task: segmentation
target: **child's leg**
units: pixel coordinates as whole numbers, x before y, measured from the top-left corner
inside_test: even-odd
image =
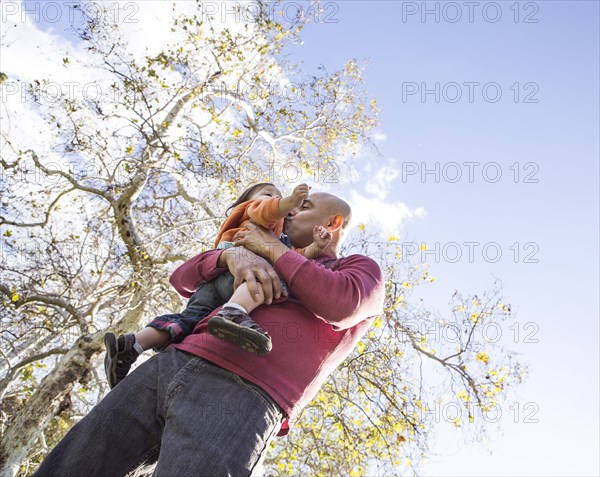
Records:
[[[185,308],[181,313],[162,315],[157,317],[148,324],[146,328],[152,328],[158,331],[166,331],[170,336],[170,340],[165,343],[179,343],[187,336],[192,333],[195,327],[200,321],[211,313],[215,309],[222,305],[230,298],[233,293],[233,276],[227,272],[206,283],[199,287],[189,300]],[[145,337],[151,342],[157,339],[156,335],[147,334]],[[165,346],[149,346],[161,351]],[[144,347],[145,351],[149,347]]]
[[[147,327],[139,331],[134,334],[136,342],[138,343],[144,351],[154,348],[159,348],[165,346],[171,342],[171,334],[167,331],[163,330],[159,330],[151,327]]]
[[[264,293],[260,287],[256,302],[251,294],[248,286],[245,282],[238,287],[229,300],[218,313],[208,320],[208,329],[210,333],[222,339],[232,341],[251,353],[262,354],[268,353],[272,348],[271,336],[264,330],[250,317],[249,313],[264,303]],[[282,291],[287,295],[287,286],[281,281]]]
[[[246,313],[249,313],[264,303],[264,293],[261,286],[258,287],[258,295],[255,301],[248,287],[247,282],[243,282],[235,291],[227,303],[222,306],[230,306],[241,305]],[[287,296],[288,291],[285,282],[281,281],[281,286],[283,293],[283,297]]]
[[[112,332],[105,335],[106,354],[104,362],[105,370],[111,389],[127,375],[132,365],[143,351],[150,349],[160,350],[173,342],[177,343],[192,332],[196,324],[218,307],[224,304],[233,292],[233,276],[229,273],[225,273],[200,287],[191,297],[186,307],[181,313],[164,315],[155,318],[142,330],[134,334],[127,334],[117,337]]]
[[[249,313],[264,303],[264,293],[261,286],[258,287],[258,296],[256,297],[257,301],[255,301],[250,292],[247,282],[243,282],[234,292],[228,302],[223,305],[226,306],[231,306],[232,304],[236,304],[242,306],[245,312]]]

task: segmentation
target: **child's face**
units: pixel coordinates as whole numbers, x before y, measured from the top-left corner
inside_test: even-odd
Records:
[[[269,199],[273,197],[277,197],[281,198],[282,196],[281,192],[273,185],[266,185],[254,192],[248,200],[264,200]]]

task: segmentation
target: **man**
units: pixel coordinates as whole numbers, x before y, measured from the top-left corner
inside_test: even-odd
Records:
[[[248,250],[237,247],[206,252],[187,261],[174,272],[171,281],[180,294],[188,297],[201,285],[229,269],[235,278],[234,287],[245,281],[255,293],[261,288],[267,302],[276,302],[256,308],[252,318],[272,336],[273,348],[268,355],[255,355],[208,333],[205,319],[198,324],[193,334],[145,362],[119,384],[79,423],[73,428],[48,456],[35,475],[63,477],[97,476],[108,477],[125,475],[144,463],[157,462],[155,475],[161,477],[236,476],[250,475],[264,455],[273,436],[288,434],[290,423],[304,406],[310,402],[329,375],[349,354],[371,324],[374,317],[383,312],[384,283],[380,267],[370,258],[359,255],[338,259],[336,255],[347,228],[351,213],[348,204],[331,194],[314,193],[287,216],[284,230],[295,247],[306,247],[311,243],[313,226],[322,225],[333,235],[331,248],[315,260],[310,260],[284,246],[272,232],[255,225],[237,235],[237,242]],[[286,283],[290,295],[281,302],[281,279]]]

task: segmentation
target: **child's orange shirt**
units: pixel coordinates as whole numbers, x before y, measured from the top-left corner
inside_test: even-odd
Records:
[[[266,200],[250,200],[237,205],[221,226],[215,242],[215,248],[221,241],[232,241],[234,236],[240,229],[244,228],[244,223],[250,220],[260,225],[273,231],[279,237],[283,231],[283,220],[286,214],[282,214],[279,208],[279,202],[280,198],[274,197]]]

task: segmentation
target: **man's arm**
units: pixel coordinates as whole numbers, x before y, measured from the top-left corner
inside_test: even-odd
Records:
[[[228,270],[224,265],[222,257],[224,250],[211,250],[202,253],[188,260],[177,268],[170,277],[169,281],[179,294],[188,298],[203,284],[210,281]]]
[[[170,282],[181,296],[190,298],[200,285],[210,281],[228,270],[234,275],[234,290],[244,281],[248,283],[249,290],[256,296],[259,286],[262,286],[266,302],[270,303],[273,298],[277,299],[281,297],[282,292],[280,280],[272,265],[262,258],[242,248],[233,247],[223,250],[213,250],[202,253],[187,261],[175,270],[170,278]]]
[[[313,313],[339,330],[351,327],[367,317],[382,314],[385,293],[383,276],[380,267],[370,258],[360,255],[355,255],[345,258],[334,271],[295,252],[291,251],[275,238],[272,232],[253,224],[248,224],[248,230],[238,232],[234,238],[236,243],[249,248],[274,263],[276,272],[288,285],[289,290]]]
[[[296,253],[289,251],[278,258],[275,263],[275,269],[280,277],[288,284],[289,291],[316,315],[339,330],[350,328],[367,317],[382,314],[385,294],[384,279],[380,267],[370,258],[360,255],[354,255],[343,259],[336,270],[329,269]]]

